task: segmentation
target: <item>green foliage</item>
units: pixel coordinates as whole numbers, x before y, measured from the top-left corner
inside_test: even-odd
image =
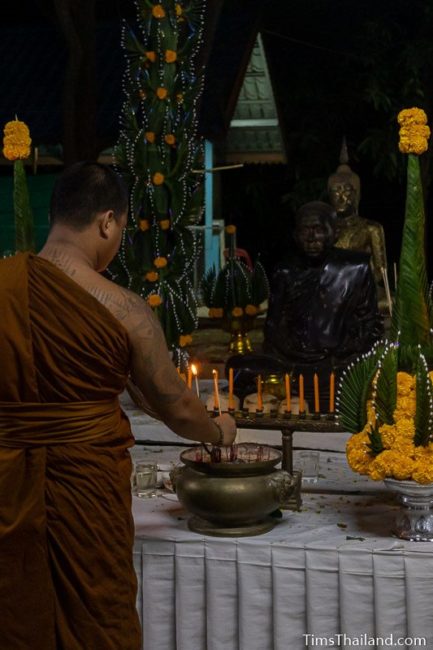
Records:
[[[115,151],[116,166],[130,187],[130,210],[129,225],[119,254],[110,269],[114,280],[135,291],[143,297],[158,296],[162,302],[154,307],[163,327],[169,347],[178,355],[180,337],[191,333],[197,327],[197,307],[193,287],[194,266],[198,255],[198,246],[188,225],[199,222],[203,211],[203,175],[192,170],[203,169],[203,155],[202,138],[197,136],[197,104],[202,91],[203,82],[196,60],[202,37],[204,14],[204,0],[191,0],[186,3],[164,0],[154,4],[144,0],[135,0],[137,11],[137,24],[133,27],[125,23],[123,28],[122,43],[126,53],[127,65],[124,81],[126,97],[121,116],[121,131]]]
[[[404,348],[408,346],[413,347],[418,345],[430,347],[432,342],[431,329],[433,321],[432,316],[432,308],[428,291],[424,245],[425,229],[424,205],[419,160],[418,156],[411,154],[408,157],[408,175],[405,220],[399,268],[398,284],[392,321],[392,336]]]
[[[432,386],[428,374],[428,369],[423,355],[419,354],[416,375],[416,402],[415,425],[415,431],[414,442],[415,446],[427,446],[432,439],[433,435],[433,405]]]
[[[265,271],[260,262],[256,262],[252,270],[235,256],[234,241],[234,235],[230,235],[229,256],[225,265],[217,275],[214,268],[207,272],[203,278],[201,287],[205,304],[211,309],[215,308],[223,311],[223,316],[231,318],[233,308],[256,308],[257,314],[260,306],[269,296],[269,285]],[[243,315],[252,315],[247,312]]]
[[[34,251],[35,247],[34,224],[32,210],[30,204],[25,168],[22,160],[14,160],[14,188],[13,192],[15,219],[15,225],[16,251]]]
[[[375,426],[370,428],[370,432],[368,434],[370,442],[368,446],[369,446],[371,455],[376,456],[382,452],[384,448],[381,436],[377,423]]]
[[[393,415],[396,407],[397,399],[397,365],[398,359],[397,348],[394,344],[385,348],[379,363],[379,369],[376,383],[374,400],[376,412],[378,416],[380,424],[393,424],[394,420]]]
[[[367,416],[366,405],[371,393],[371,383],[377,368],[377,364],[381,350],[377,345],[371,352],[365,355],[357,362],[350,365],[341,378],[338,391],[338,416],[339,422],[344,429],[352,433],[356,433],[362,430],[367,422]]]

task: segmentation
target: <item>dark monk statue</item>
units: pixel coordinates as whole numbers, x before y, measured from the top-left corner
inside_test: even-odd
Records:
[[[297,248],[297,252],[277,267],[271,281],[271,292],[264,333],[263,355],[247,355],[243,357],[231,357],[227,366],[248,370],[251,375],[287,372],[303,373],[308,384],[312,386],[312,375],[316,372],[324,377],[323,382],[327,385],[330,372],[346,366],[360,354],[368,350],[382,334],[382,320],[377,307],[376,289],[368,254],[340,249],[334,247],[337,217],[333,208],[326,203],[315,201],[303,205],[296,214],[294,237]],[[247,374],[239,372],[238,376],[246,380]],[[321,391],[324,398],[327,391]]]

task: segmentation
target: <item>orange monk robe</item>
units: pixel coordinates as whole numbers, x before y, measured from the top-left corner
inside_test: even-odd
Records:
[[[133,528],[130,487],[131,462],[128,449],[133,443],[128,420],[119,407],[117,396],[124,389],[128,371],[130,345],[127,332],[105,307],[49,262],[28,253],[0,261],[0,649],[5,650],[137,650],[141,647],[139,625],[135,607],[136,580],[132,562]]]

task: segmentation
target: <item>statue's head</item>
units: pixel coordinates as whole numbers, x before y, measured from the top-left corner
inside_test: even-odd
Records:
[[[320,201],[314,201],[305,204],[298,210],[295,216],[295,223],[294,238],[297,245],[302,252],[312,261],[323,259],[327,252],[333,245],[335,241],[336,213],[332,206]]]
[[[338,216],[345,217],[356,213],[357,215],[360,195],[360,183],[359,176],[352,172],[349,166],[344,164],[339,166],[336,172],[329,177],[328,182],[328,191],[329,201],[336,211]]]

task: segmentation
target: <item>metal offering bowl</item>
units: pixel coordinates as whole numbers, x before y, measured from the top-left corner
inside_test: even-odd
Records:
[[[197,451],[193,448],[180,453],[184,467],[178,468],[173,477],[176,492],[181,504],[194,515],[188,523],[190,529],[205,535],[236,537],[256,535],[269,531],[275,525],[275,518],[269,516],[287,500],[293,490],[294,482],[292,476],[285,471],[274,469],[281,459],[281,452],[270,447],[251,443],[238,446],[240,461],[215,463],[195,460]],[[263,452],[264,460],[255,460],[260,448]]]

